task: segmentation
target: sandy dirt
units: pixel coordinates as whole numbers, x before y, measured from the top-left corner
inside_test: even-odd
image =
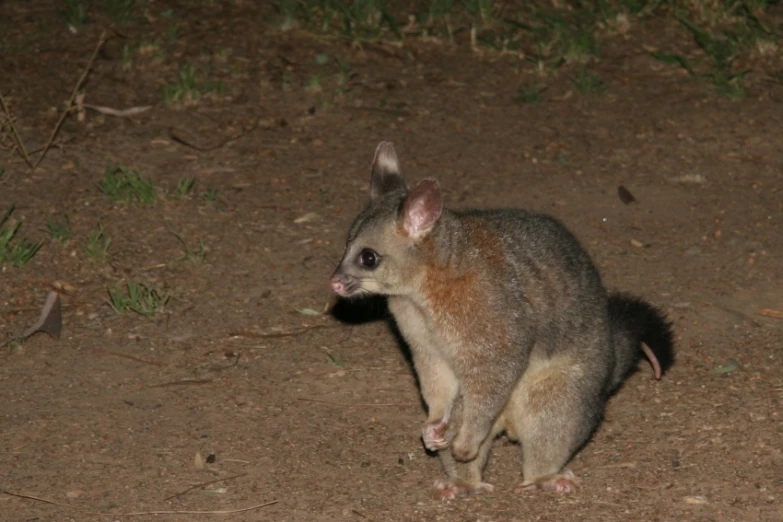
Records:
[[[748,98],[736,102],[711,91],[705,83],[654,61],[638,42],[606,41],[596,68],[606,83],[605,92],[579,95],[565,68],[548,79],[540,104],[517,102],[519,86],[538,80],[533,65],[514,56],[472,52],[468,45],[419,41],[357,44],[298,31],[280,32],[270,9],[251,2],[218,2],[181,12],[177,41],[164,42],[168,21],[160,17],[122,25],[100,52],[84,88],[85,103],[122,109],[152,104],[147,112],[121,119],[87,109],[84,121],[68,118],[36,172],[10,152],[1,159],[0,214],[16,204],[15,219],[24,221],[17,237],[44,242],[36,256],[20,269],[5,263],[0,270],[0,344],[12,340],[36,320],[51,285],[62,287],[63,338],[40,334],[0,350],[0,490],[0,521],[126,520],[121,513],[167,511],[179,514],[133,520],[357,521],[783,521],[783,336],[783,320],[761,312],[783,310],[783,103],[783,86],[748,78]],[[424,451],[418,434],[425,417],[414,374],[378,303],[321,313],[336,302],[327,281],[340,258],[349,224],[368,199],[369,165],[380,140],[394,141],[408,181],[436,177],[451,207],[519,207],[554,214],[575,232],[598,265],[609,288],[633,292],[662,308],[673,322],[678,362],[659,382],[644,365],[609,402],[604,422],[569,467],[581,478],[581,490],[570,496],[520,491],[519,447],[497,439],[485,479],[496,486],[494,493],[451,502],[432,501],[428,488],[442,473],[437,459]],[[43,147],[100,37],[100,19],[71,33],[48,1],[3,3],[4,45],[0,85],[29,151]],[[113,203],[98,189],[107,167],[132,169],[154,181],[160,197],[153,205]],[[107,288],[139,281],[169,293],[167,305],[152,318],[111,310]],[[224,86],[185,106],[161,103],[162,86],[174,82],[183,63]],[[108,263],[95,262],[84,253],[86,238],[101,222],[112,241]],[[49,217],[70,219],[72,239],[54,242],[45,229]],[[177,234],[195,251],[202,240],[207,257],[187,260]],[[185,176],[197,180],[193,192],[179,198],[175,184]],[[156,49],[135,48],[128,59],[124,44],[161,41]],[[621,184],[637,199],[628,205],[617,196]],[[276,502],[231,515],[184,513],[245,509]],[[150,2],[155,13],[175,2]],[[671,38],[664,30],[638,38]]]

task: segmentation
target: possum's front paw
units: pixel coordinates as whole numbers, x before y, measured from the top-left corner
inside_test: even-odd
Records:
[[[492,492],[495,488],[490,484],[481,482],[476,484],[470,484],[461,480],[439,480],[434,483],[431,492],[433,499],[438,500],[452,500],[470,495],[479,494],[487,492]]]
[[[442,418],[441,420],[433,422],[428,422],[424,427],[422,431],[422,439],[426,448],[431,451],[438,451],[448,447],[448,442],[445,437],[445,433],[448,426],[448,422]]]

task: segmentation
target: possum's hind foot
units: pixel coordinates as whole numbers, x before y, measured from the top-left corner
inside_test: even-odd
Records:
[[[539,478],[533,481],[524,483],[517,491],[524,491],[536,489],[558,493],[575,493],[578,488],[579,481],[575,475],[569,470],[565,470],[563,473],[550,475]]]
[[[431,492],[433,498],[437,500],[451,500],[477,494],[492,492],[495,488],[491,484],[480,482],[476,484],[470,484],[464,481],[458,480],[439,480],[434,483]]]

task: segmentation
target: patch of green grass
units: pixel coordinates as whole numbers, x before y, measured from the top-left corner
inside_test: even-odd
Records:
[[[47,217],[47,229],[51,238],[56,241],[64,242],[71,238],[72,234],[70,221],[67,215],[62,219],[57,219],[52,216]]]
[[[321,80],[321,76],[317,74],[311,76],[306,89],[310,92],[321,92],[322,90]]]
[[[651,54],[653,58],[668,65],[673,65],[680,66],[690,74],[695,76],[695,73],[689,60],[684,57],[679,55],[656,51]]]
[[[178,71],[176,82],[164,86],[162,90],[162,98],[164,102],[169,105],[191,105],[197,103],[203,95],[210,94],[221,94],[224,90],[224,85],[222,81],[211,81],[205,78],[200,79],[195,67],[191,64],[183,64]]]
[[[84,0],[64,0],[64,8],[60,12],[67,24],[75,28],[77,28],[87,23],[89,19],[89,4]]]
[[[693,73],[693,64],[666,49],[667,42],[663,41],[659,56],[667,59],[710,83],[715,90],[733,98],[745,96],[744,78],[748,71],[739,70],[738,64],[755,55],[774,56],[781,40],[781,25],[770,9],[780,3],[776,0],[737,0],[681,2],[658,0],[582,0],[518,2],[501,2],[490,0],[424,0],[410,3],[413,7],[407,20],[408,11],[392,10],[394,3],[386,0],[278,0],[274,3],[283,29],[299,26],[318,33],[336,34],[353,41],[402,38],[431,37],[453,41],[453,36],[462,36],[459,40],[504,53],[513,53],[533,63],[543,77],[565,64],[575,66],[570,74],[577,89],[583,93],[601,92],[605,84],[597,75],[585,72],[584,67],[600,59],[602,42],[622,35],[630,46],[639,43],[645,38],[634,38],[636,32],[643,32],[647,19],[655,17],[667,25],[680,24],[686,27],[706,56],[699,74]],[[316,62],[321,66],[332,60],[326,53],[316,55]],[[283,87],[290,88],[292,78],[289,71],[283,71]],[[347,70],[342,72],[338,85],[345,85]],[[312,79],[308,88],[316,90],[320,87]],[[321,77],[320,85],[326,85],[325,78]],[[528,99],[536,99],[532,90]],[[402,30],[397,23],[407,23]]]
[[[109,296],[109,304],[116,313],[121,314],[131,311],[147,317],[155,315],[169,300],[169,295],[153,286],[142,283],[128,281],[123,289],[117,286],[107,288]]]
[[[114,202],[119,202],[130,203],[134,201],[147,204],[153,204],[157,198],[157,191],[153,181],[146,178],[142,178],[138,172],[128,170],[122,167],[111,167],[106,170],[104,178],[100,182],[99,187],[102,192]]]
[[[472,17],[483,25],[488,25],[494,22],[492,0],[462,0],[461,3],[464,8],[472,15]],[[450,1],[443,7],[449,7]]]
[[[106,236],[104,226],[100,221],[96,230],[91,231],[88,235],[87,241],[84,246],[84,251],[87,256],[94,261],[100,263],[106,263],[110,256],[109,251],[113,238]]]
[[[204,262],[206,258],[206,247],[201,238],[198,239],[199,245],[198,250],[192,250],[184,239],[179,235],[173,232],[171,232],[180,242],[183,246],[184,254],[183,260],[189,262],[196,264],[200,264]]]
[[[179,39],[180,35],[180,23],[173,23],[166,27],[164,34],[164,38],[166,42],[170,43],[174,43]]]
[[[555,160],[559,163],[565,166],[575,168],[581,168],[580,164],[573,162],[569,161],[562,153],[558,153],[555,159]]]
[[[188,104],[197,102],[201,94],[196,87],[196,76],[195,67],[191,64],[183,64],[179,69],[175,83],[163,86],[163,101],[167,104]]]
[[[744,47],[742,39],[735,34],[725,30],[715,34],[683,17],[678,17],[678,21],[691,33],[697,46],[703,51],[706,58],[706,72],[703,61],[700,65],[698,60],[690,60],[680,55],[661,52],[651,53],[654,58],[664,63],[681,67],[692,76],[703,79],[710,83],[715,91],[733,99],[741,99],[746,96],[744,78],[750,71],[749,69],[741,70],[735,70],[735,64]]]
[[[290,90],[293,80],[293,76],[292,72],[287,69],[282,71],[281,78],[281,86],[284,91]]]
[[[338,65],[339,69],[338,76],[338,82],[341,87],[345,87],[348,83],[357,73],[353,69],[350,63],[347,61],[338,60]]]
[[[133,63],[134,55],[136,51],[136,46],[132,44],[126,43],[120,44],[120,56],[123,69],[130,69]]]
[[[706,55],[709,63],[709,71],[701,76],[711,83],[715,91],[734,99],[745,98],[744,77],[750,70],[734,71],[734,64],[741,50],[741,42],[737,35],[725,30],[718,34],[714,34],[683,17],[677,18],[692,34],[696,43]]]
[[[281,0],[277,3],[276,7],[281,18],[281,28],[284,32],[293,28],[300,16],[300,11],[299,0]]]
[[[526,85],[519,88],[516,101],[520,103],[531,104],[537,104],[541,102],[541,96],[546,89],[538,86],[539,85]]]
[[[193,191],[195,186],[196,180],[194,177],[183,177],[178,180],[176,186],[176,194],[180,197],[184,197],[190,195]]]
[[[208,184],[205,192],[204,197],[207,202],[214,203],[217,201],[218,191],[215,187],[210,184]]]
[[[133,12],[136,2],[135,0],[102,0],[103,6],[110,19],[115,22],[127,22],[133,20]]]
[[[334,365],[344,370],[346,366],[346,362],[343,356],[340,354],[335,355],[327,351],[326,356],[326,362]]]
[[[325,33],[337,33],[349,39],[374,39],[389,34],[399,39],[402,37],[399,27],[394,17],[387,8],[387,0],[280,0],[275,4],[281,19],[280,25],[283,30],[287,30],[297,25],[312,28]]]
[[[606,90],[606,86],[602,78],[597,73],[589,72],[586,66],[581,66],[577,74],[571,78],[572,83],[577,90],[581,95],[596,94],[600,93]]]
[[[741,71],[737,73],[730,73],[718,70],[708,75],[708,79],[713,88],[716,92],[734,100],[740,100],[745,98],[747,94],[745,87],[744,80],[745,75],[749,73],[749,70]]]
[[[130,69],[134,62],[134,59],[161,60],[165,54],[161,49],[160,43],[153,40],[143,39],[138,42],[123,43],[119,46],[122,65],[123,69]]]
[[[11,221],[11,216],[16,207],[12,205],[0,220],[0,266],[6,262],[10,263],[14,267],[20,268],[26,264],[38,251],[42,245],[42,242],[34,243],[22,238],[14,243],[13,247],[11,244],[20,228],[23,223]]]
[[[494,41],[484,45],[501,50],[522,51],[527,59],[534,62],[541,73],[557,68],[566,62],[584,64],[598,58],[600,53],[600,44],[596,35],[605,23],[598,7],[586,1],[580,1],[578,5],[567,4],[567,8],[549,7],[540,3],[525,3],[521,9],[512,12],[496,25],[498,29],[484,31],[486,35],[479,37],[482,42]]]

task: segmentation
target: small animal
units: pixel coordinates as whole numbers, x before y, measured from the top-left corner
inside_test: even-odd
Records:
[[[522,210],[446,210],[437,180],[425,179],[409,190],[402,177],[399,161],[391,142],[379,143],[372,163],[370,201],[351,226],[343,257],[330,281],[333,291],[346,298],[377,294],[388,296],[388,307],[410,350],[428,415],[421,434],[425,448],[438,452],[447,478],[436,482],[432,493],[443,500],[494,489],[482,476],[494,438],[503,432],[522,447],[523,488],[543,488],[561,492],[576,491],[578,480],[565,466],[575,452],[586,443],[600,421],[607,400],[644,355],[650,360],[656,380],[673,362],[672,333],[663,313],[640,299],[622,294],[608,296],[595,266],[575,237],[555,218]]]

